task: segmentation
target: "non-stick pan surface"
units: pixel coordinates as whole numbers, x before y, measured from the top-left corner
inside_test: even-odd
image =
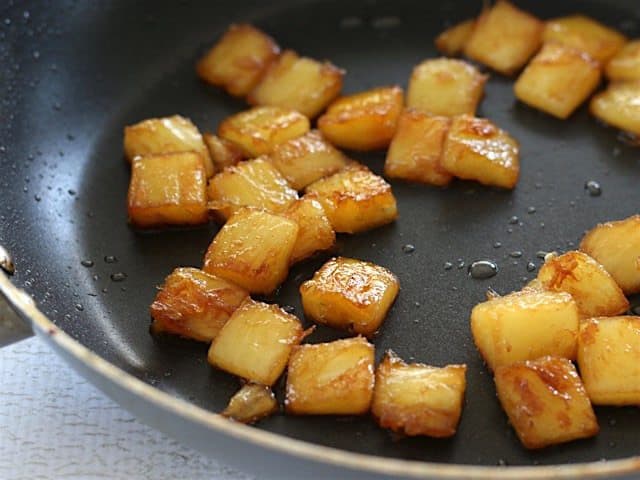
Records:
[[[445,25],[477,14],[482,2],[357,1],[287,2],[95,2],[21,3],[0,8],[0,52],[2,85],[0,111],[0,243],[13,254],[17,269],[12,281],[32,294],[43,311],[62,329],[113,364],[164,391],[212,411],[220,411],[238,386],[238,380],[207,365],[205,345],[179,340],[155,339],[148,334],[148,307],[164,277],[177,265],[199,266],[217,227],[140,233],[127,226],[125,202],[129,171],[122,154],[122,126],[145,118],[179,113],[189,117],[203,130],[213,131],[224,117],[245,108],[244,104],[197,80],[193,63],[231,22],[251,21],[274,36],[279,44],[315,58],[326,58],[347,70],[344,92],[349,93],[379,85],[406,84],[413,65],[436,54],[432,39]],[[458,435],[449,440],[395,439],[367,418],[300,418],[277,415],[262,422],[257,428],[344,450],[405,459],[478,465],[526,465],[570,463],[637,456],[640,416],[636,408],[597,408],[602,432],[595,438],[528,453],[519,444],[495,397],[493,382],[474,347],[468,325],[471,306],[482,300],[489,286],[500,292],[515,290],[537,274],[528,264],[541,265],[536,252],[575,248],[584,231],[598,222],[637,214],[640,203],[638,149],[621,142],[614,131],[596,123],[583,106],[569,121],[558,121],[515,102],[511,80],[492,73],[479,113],[505,128],[521,142],[521,180],[513,193],[459,181],[444,189],[393,182],[401,216],[395,224],[359,235],[339,237],[337,253],[388,266],[400,278],[401,292],[375,342],[378,358],[390,347],[405,359],[435,364],[467,363],[468,390]],[[518,4],[544,18],[580,11],[633,35],[640,35],[640,17],[634,1],[523,1]],[[278,294],[269,300],[292,306],[302,318],[297,287],[325,261],[327,256],[295,266]],[[499,266],[499,274],[488,281],[469,278],[466,266],[478,259],[493,259]],[[384,154],[352,155],[380,173]],[[308,340],[314,342],[338,338],[337,332],[320,327]],[[583,186],[589,179],[601,183],[602,195],[592,197]],[[115,273],[126,273],[125,281],[111,280]]]

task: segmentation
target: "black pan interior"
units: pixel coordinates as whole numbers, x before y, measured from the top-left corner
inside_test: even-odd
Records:
[[[192,118],[202,130],[214,130],[221,119],[246,105],[198,81],[193,70],[195,60],[232,21],[251,21],[273,35],[281,45],[316,58],[327,58],[348,71],[344,91],[348,93],[379,85],[406,84],[413,64],[436,54],[431,40],[445,25],[477,14],[482,2],[342,1],[317,2],[219,2],[57,2],[55,7],[38,2],[0,7],[1,104],[0,109],[0,242],[16,257],[15,283],[31,293],[45,313],[67,332],[117,366],[171,394],[218,412],[238,386],[236,379],[207,366],[205,346],[187,341],[153,339],[148,333],[148,307],[164,277],[177,265],[198,265],[217,227],[140,234],[126,225],[125,199],[129,172],[122,155],[122,126],[148,117],[180,113]],[[376,427],[369,418],[296,418],[277,415],[261,423],[260,428],[307,441],[353,451],[399,458],[467,464],[554,464],[619,458],[637,454],[638,410],[630,408],[597,408],[602,431],[596,438],[530,453],[521,448],[496,400],[491,379],[473,345],[468,326],[469,311],[490,286],[501,293],[517,289],[537,274],[526,269],[529,262],[540,265],[536,252],[575,248],[584,231],[599,221],[622,218],[638,212],[638,150],[618,140],[616,132],[596,123],[583,107],[568,121],[558,121],[515,102],[511,80],[492,74],[480,112],[508,130],[521,142],[521,181],[513,193],[459,181],[444,189],[393,182],[401,217],[395,224],[361,235],[339,237],[338,253],[383,264],[399,275],[402,291],[375,343],[378,357],[389,347],[406,359],[436,364],[468,363],[468,391],[459,433],[451,440],[397,439]],[[517,3],[544,18],[581,11],[633,35],[640,35],[639,12],[632,1],[530,1]],[[274,301],[292,306],[302,315],[297,288],[327,256],[296,266]],[[494,259],[501,269],[496,277],[482,281],[470,279],[465,266],[476,259]],[[352,155],[380,173],[383,153]],[[308,341],[315,342],[339,337],[335,331],[319,328]],[[600,182],[603,194],[593,198],[583,187],[588,179]],[[118,272],[126,273],[126,280],[117,283],[109,277]],[[412,254],[402,251],[407,243],[416,246]]]

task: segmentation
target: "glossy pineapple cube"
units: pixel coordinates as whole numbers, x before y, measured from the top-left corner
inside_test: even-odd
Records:
[[[508,1],[498,0],[493,7],[485,9],[477,20],[470,37],[465,44],[464,51],[466,56],[499,72],[507,75],[511,75],[523,67],[540,46],[544,24],[534,16],[517,8]]]
[[[354,259],[339,257],[330,260],[321,267],[310,280],[306,281],[300,286],[300,290],[305,316],[321,324],[368,336],[372,336],[378,331],[399,291],[399,282],[396,276],[386,268],[372,263]]]
[[[128,193],[128,215],[131,223],[140,227],[151,227],[167,225],[188,225],[208,222],[208,211],[206,203],[206,173],[200,155],[192,152],[186,153],[156,155],[134,158],[132,162],[132,170]]]
[[[619,316],[587,319],[581,323],[578,341],[578,363],[585,386],[592,403],[599,405],[640,405],[640,316]]]
[[[481,99],[488,76],[480,73],[478,69],[467,62],[461,60],[445,58],[437,58],[424,61],[414,68],[410,79],[407,95],[407,106],[434,115],[452,116],[463,114],[474,114]]]
[[[354,233],[378,227],[394,221],[397,217],[397,209],[396,200],[388,183],[365,167],[360,165],[351,165],[333,175],[317,181],[307,187],[306,192],[315,194],[323,206],[332,226],[336,232]]]
[[[287,378],[285,407],[288,414],[316,414],[355,415],[368,413],[370,407],[374,386],[374,346],[361,336],[327,343],[313,344],[306,344],[295,347],[289,361]]]
[[[206,252],[203,270],[233,282],[252,293],[269,294],[286,278],[291,255],[297,238],[298,226],[295,222],[289,219],[258,210],[242,209],[232,215],[216,236]]]
[[[583,52],[558,44],[550,43],[544,45],[540,52],[535,56],[517,80],[514,86],[515,95],[518,99],[527,104],[561,119],[566,119],[587,99],[599,84],[601,73],[599,64]]]
[[[626,38],[617,31],[602,24],[591,18],[578,14],[546,21],[543,37],[543,42],[553,42],[568,46],[586,53],[595,60],[604,64],[618,52],[626,42]]]
[[[598,225],[587,233],[581,242],[580,249],[598,261],[609,273],[626,294],[640,293],[640,215],[634,215],[623,220],[608,222]]]
[[[506,132],[495,125],[487,119],[476,118],[466,115],[453,118],[445,145],[442,161],[442,167],[451,174],[457,177],[468,180],[475,180],[486,185],[512,189],[518,181],[519,173],[519,143]]]
[[[449,118],[429,115],[412,109],[407,109],[402,114],[398,122],[397,129],[387,153],[384,169],[385,177],[394,178],[435,185],[447,185],[453,177],[442,166],[442,160],[445,142],[451,122]]]
[[[295,110],[311,118],[317,116],[340,92],[342,87],[344,71],[336,67],[329,62],[320,62],[310,58],[298,56],[295,52],[289,50],[282,53],[278,59],[271,64],[261,81],[248,97],[249,102],[256,105],[272,105]]]
[[[278,404],[274,394],[270,387],[254,383],[247,383],[231,398],[228,405],[221,414],[226,417],[239,422],[247,424],[252,424],[278,411]]]
[[[241,149],[232,143],[211,133],[203,133],[203,139],[208,149],[216,172],[220,172],[227,167],[232,166],[245,159],[245,157]]]
[[[438,35],[435,40],[435,45],[438,50],[446,56],[451,57],[461,54],[475,27],[475,19],[467,19],[448,28]]]
[[[624,45],[612,59],[606,64],[605,73],[608,78],[613,81],[627,81],[640,80],[640,40],[633,40]]]
[[[176,268],[166,279],[150,308],[151,315],[153,319],[151,329],[154,334],[167,333],[174,334],[200,341],[209,342],[213,340],[230,316],[248,296],[247,291],[223,279],[194,268]]]
[[[345,156],[324,139],[320,133],[314,130],[302,136],[277,145],[268,158],[269,160],[295,190],[302,190],[308,185],[319,179],[337,172],[345,166],[347,161]]]
[[[293,348],[301,342],[304,337],[303,328],[298,318],[285,312],[276,305],[271,305],[248,299],[234,312],[212,343],[208,353],[208,361],[213,366],[248,380],[268,386],[273,385],[285,369]]]
[[[248,94],[257,84],[267,68],[277,57],[279,53],[279,48],[273,39],[258,29],[248,24],[233,24],[210,50],[197,63],[196,70],[199,76],[207,82],[225,89],[229,94],[242,97]]]
[[[274,213],[284,212],[299,196],[269,161],[259,158],[254,160],[239,163],[226,169],[212,178],[207,189],[208,197],[210,201],[210,207],[220,214],[223,218],[227,218],[241,208],[247,206],[258,208]]]
[[[408,436],[424,435],[435,437],[449,437],[454,435],[461,415],[466,384],[466,365],[450,365],[441,368],[418,363],[407,364],[389,350],[385,355],[377,370],[371,411],[380,426]]]
[[[336,146],[350,149],[363,151],[380,149],[388,146],[395,132],[397,121],[404,104],[403,90],[399,87],[380,87],[352,95],[341,97],[330,105],[327,110],[318,120],[318,127],[324,137]]]
[[[179,153],[192,151],[200,155],[208,177],[212,175],[215,170],[207,148],[197,127],[188,119],[178,115],[168,117],[147,119],[131,126],[126,126],[124,130],[124,148],[127,159],[131,161],[138,156],[146,156],[160,154]]]
[[[309,257],[319,251],[327,250],[335,244],[335,233],[321,203],[312,195],[307,194],[292,204],[284,214],[288,218],[296,222],[299,228],[298,233],[291,256],[290,262],[295,263]]]
[[[575,359],[579,318],[577,306],[571,295],[564,292],[554,292],[527,290],[495,298],[479,304],[474,307],[471,314],[471,329],[475,344],[489,367],[493,370],[502,365],[508,365],[517,361],[530,360],[547,355]]]
[[[532,361],[520,362],[511,365],[498,367],[495,373],[495,382],[499,399],[522,444],[528,449],[537,449],[551,445],[594,436],[598,433],[599,429],[596,417],[584,387],[573,364],[568,359],[553,357],[544,357]]]
[[[606,89],[594,96],[590,104],[590,110],[593,115],[608,124],[636,135],[640,136],[640,80],[625,82],[611,82]]]

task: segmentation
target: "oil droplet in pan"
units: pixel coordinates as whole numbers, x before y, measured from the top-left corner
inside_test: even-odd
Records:
[[[498,266],[494,262],[487,260],[474,261],[469,267],[468,270],[470,276],[475,279],[485,279],[490,278],[496,275],[498,271]]]

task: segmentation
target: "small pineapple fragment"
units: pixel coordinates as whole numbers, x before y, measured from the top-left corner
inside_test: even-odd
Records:
[[[593,115],[608,124],[640,137],[640,80],[627,82],[613,82],[609,84],[605,90],[595,95],[592,99],[590,105],[590,110]]]
[[[445,142],[451,122],[449,118],[433,116],[411,109],[407,109],[402,114],[398,122],[397,129],[387,153],[384,169],[385,175],[390,178],[396,178],[423,183],[442,186],[448,184],[453,177],[441,165]]]
[[[279,53],[279,48],[273,39],[258,29],[248,24],[232,24],[220,39],[197,63],[196,70],[199,76],[208,83],[224,88],[229,94],[240,97],[247,95],[257,84],[271,62],[275,60]]]
[[[621,316],[588,319],[581,323],[578,339],[578,364],[588,394],[593,404],[602,405],[640,405],[640,316]]]
[[[573,364],[567,359],[548,356],[531,361],[520,362],[499,367],[495,373],[495,382],[499,400],[520,440],[526,448],[537,449],[551,445],[594,436],[598,433],[599,429],[596,417],[584,387]]]
[[[284,217],[257,210],[243,209],[232,215],[213,240],[205,255],[203,270],[233,282],[252,293],[269,294],[286,278],[291,255],[298,234],[298,225],[293,221]]]
[[[213,340],[230,316],[248,296],[248,292],[241,288],[227,281],[194,268],[176,268],[166,279],[150,308],[151,315],[153,319],[151,329],[154,334],[167,333],[174,334],[200,341],[209,342]]]
[[[366,151],[386,148],[394,135],[398,118],[403,108],[404,102],[403,90],[397,86],[392,87],[380,87],[340,98],[331,104],[326,111],[318,120],[318,128],[326,139],[337,146],[354,150]]]
[[[513,74],[526,64],[529,58],[534,54],[541,44],[544,25],[541,21],[532,15],[517,8],[509,2],[504,0],[498,0],[493,7],[484,10],[477,20],[473,31],[464,48],[465,55],[474,60],[486,65],[499,72],[508,75]]]
[[[239,422],[247,424],[252,424],[278,411],[278,404],[274,394],[270,387],[263,385],[252,383],[247,383],[231,398],[228,405],[221,414],[226,417]]]
[[[483,184],[510,189],[514,188],[519,176],[519,143],[506,132],[495,125],[487,119],[477,118],[467,115],[463,115],[454,118],[451,125],[445,145],[442,161],[442,167],[451,174],[460,178],[470,180],[475,180]]]
[[[335,233],[321,203],[312,195],[308,194],[293,203],[283,215],[297,223],[299,228],[298,233],[291,256],[290,263],[292,264],[302,260],[312,255],[316,252],[326,250],[333,246],[335,242]]]
[[[606,64],[605,73],[608,78],[613,81],[627,81],[640,80],[640,38],[629,42],[619,50],[617,54]]]
[[[306,187],[306,193],[314,193],[323,206],[332,226],[336,232],[354,233],[378,227],[394,221],[397,217],[397,209],[396,200],[392,192],[391,187],[384,179],[374,174],[367,168],[361,165],[350,165],[333,175],[317,181]]]
[[[156,155],[133,158],[132,171],[128,193],[128,215],[131,223],[142,228],[168,225],[189,225],[205,223],[209,220],[206,202],[206,174],[200,155],[192,152]]]
[[[319,323],[370,337],[377,331],[384,320],[399,291],[399,282],[396,276],[386,268],[372,263],[354,259],[339,257],[328,261],[314,274],[313,278],[303,283],[300,287],[303,308],[306,316]]]
[[[446,58],[437,58],[423,61],[413,69],[409,84],[407,95],[407,106],[434,115],[451,116],[465,114],[474,115],[481,99],[488,76],[483,74],[475,67],[469,63],[461,60]]]
[[[547,355],[575,359],[579,318],[577,306],[571,295],[561,292],[527,290],[491,299],[475,306],[471,314],[471,329],[475,344],[491,370],[503,365],[508,365],[517,361],[530,360]]]
[[[475,27],[475,19],[467,19],[448,28],[438,35],[435,40],[435,46],[440,52],[449,57],[455,56],[461,54]]]
[[[624,293],[628,295],[640,292],[640,215],[634,215],[625,219],[597,225],[585,235],[580,244],[580,250],[588,254],[601,264],[611,275],[616,282],[620,286]]]
[[[306,344],[295,347],[290,359],[288,368],[285,406],[288,414],[308,414],[323,415],[327,414],[344,415],[355,415],[368,413],[371,402],[374,386],[374,346],[361,336],[327,343],[313,344]]]
[[[461,415],[466,384],[466,365],[450,365],[440,368],[418,363],[407,364],[391,351],[387,351],[376,371],[376,376],[373,399],[371,407],[372,413],[380,426],[408,436],[424,435],[441,438],[454,436]]]
[[[248,380],[268,386],[272,386],[284,371],[293,348],[301,342],[304,337],[304,331],[298,318],[287,313],[276,305],[271,305],[247,299],[232,315],[214,340],[208,352],[208,361],[213,366]]]
[[[310,58],[298,56],[295,52],[288,50],[282,53],[277,60],[273,62],[258,85],[250,94],[248,98],[249,103],[256,105],[272,105],[295,110],[311,118],[315,117],[340,93],[343,82],[344,71],[336,67],[329,62],[320,62]]]
[[[203,133],[203,139],[209,151],[214,167],[215,171],[220,172],[227,167],[234,165],[246,158],[240,149],[232,143],[211,133]]]

